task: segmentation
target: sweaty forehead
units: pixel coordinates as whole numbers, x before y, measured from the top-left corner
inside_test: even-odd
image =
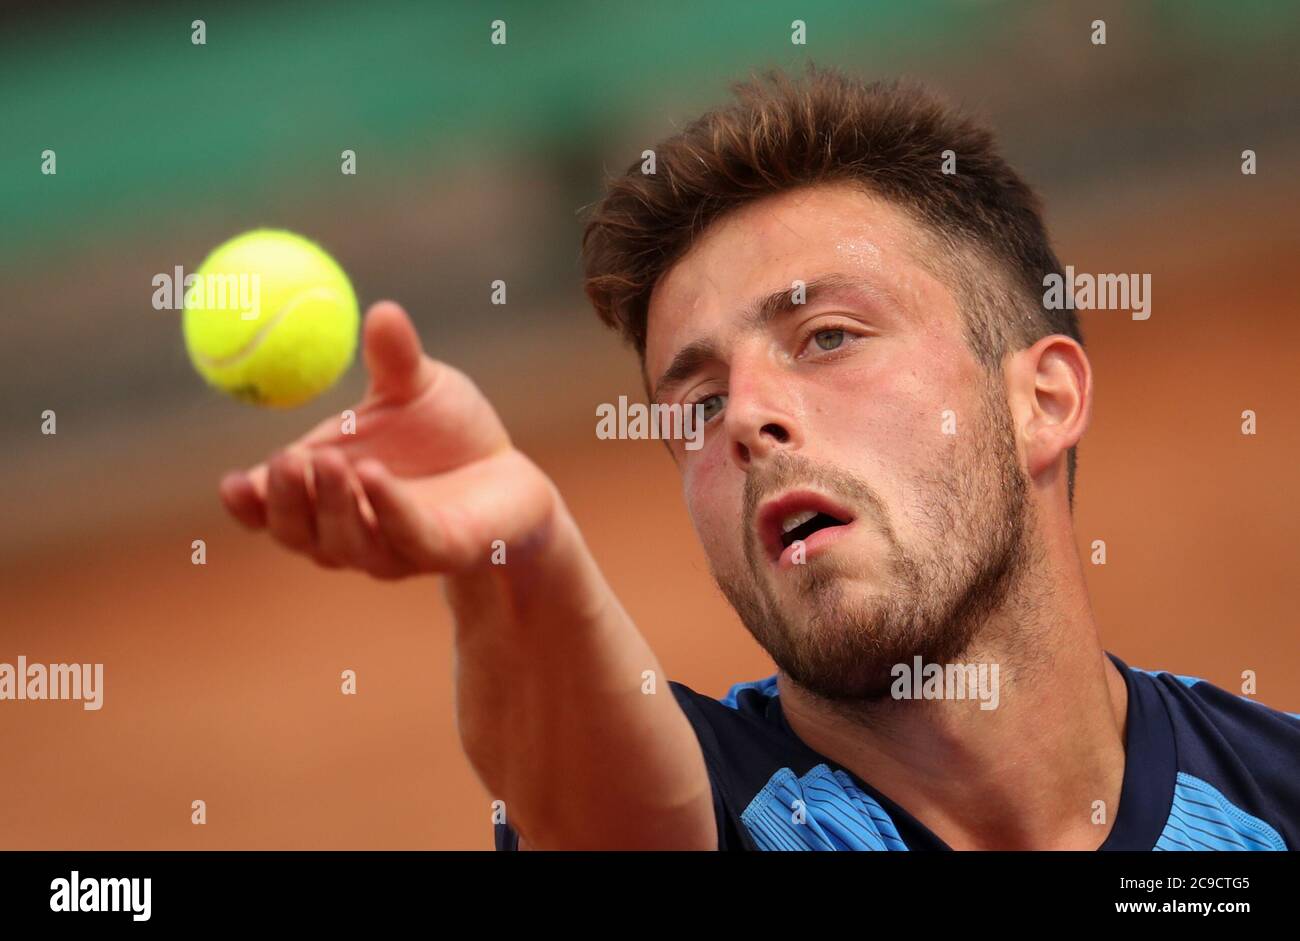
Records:
[[[739,321],[746,306],[757,298],[831,272],[860,277],[889,292],[910,308],[919,293],[932,293],[936,282],[915,260],[925,248],[924,232],[904,211],[886,201],[845,183],[807,188],[770,196],[727,214],[712,225],[656,284],[648,303],[646,371],[652,382],[678,348],[703,337],[719,337]]]

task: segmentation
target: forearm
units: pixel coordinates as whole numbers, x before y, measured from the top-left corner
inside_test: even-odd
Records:
[[[675,701],[657,659],[604,580],[558,494],[543,524],[501,565],[490,565],[447,581],[448,596],[455,614],[458,719],[467,756],[494,797],[505,800],[510,823],[536,848],[714,848],[716,835],[707,773],[695,734]]]
[[[347,566],[385,579],[444,574],[455,616],[458,721],[468,758],[495,798],[505,799],[510,818],[536,847],[706,846],[715,836],[709,785],[700,748],[653,655],[606,585],[552,482],[514,446],[490,404],[466,374],[423,354],[415,328],[397,304],[373,305],[365,321],[365,353],[372,380],[357,407],[357,433],[343,435],[333,420],[322,423],[264,463],[222,479],[222,501],[249,529],[266,530],[283,545],[332,568]],[[654,693],[642,692],[647,670],[654,675]]]

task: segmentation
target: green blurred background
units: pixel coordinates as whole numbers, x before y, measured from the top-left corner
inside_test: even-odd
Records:
[[[24,767],[0,778],[0,847],[489,847],[489,801],[456,747],[446,615],[433,583],[383,584],[319,570],[239,531],[216,506],[215,481],[356,399],[365,379],[358,365],[324,398],[292,413],[250,410],[208,390],[188,366],[175,313],[152,309],[154,274],[195,266],[215,243],[258,225],[298,230],[323,244],[351,274],[363,303],[390,296],[408,307],[430,351],[468,371],[493,398],[519,442],[557,479],[609,576],[674,677],[714,695],[769,668],[712,587],[679,500],[675,471],[655,442],[596,442],[594,405],[641,392],[634,358],[598,326],[582,295],[578,254],[583,208],[599,196],[602,181],[704,108],[725,102],[729,83],[765,66],[839,65],[868,79],[905,75],[926,81],[991,121],[1013,163],[1042,191],[1061,259],[1079,270],[1153,273],[1153,319],[1138,324],[1106,311],[1082,315],[1099,385],[1093,429],[1080,449],[1079,543],[1106,538],[1112,561],[1087,573],[1107,646],[1139,667],[1179,669],[1235,689],[1242,669],[1259,671],[1262,701],[1300,711],[1300,660],[1292,598],[1297,561],[1297,297],[1300,6],[1286,2],[931,2],[401,3],[17,4],[0,13],[0,350],[0,494],[0,660],[104,661],[107,705],[98,714],[64,703],[0,703],[0,739]],[[340,670],[358,670],[360,696],[339,696]],[[192,799],[209,801],[211,824],[189,824]],[[1258,437],[1238,433],[1244,408],[1261,415]],[[209,565],[190,565],[192,539],[208,541]],[[509,304],[490,304],[492,280],[508,282]],[[1241,151],[1257,151],[1259,174],[1241,175]],[[356,151],[357,175],[340,174],[342,150]],[[507,22],[506,45],[489,43],[493,19]],[[44,410],[58,414],[58,435],[39,433]],[[206,46],[191,44],[192,20],[206,21]],[[40,174],[45,149],[57,152],[57,175]],[[807,45],[791,45],[794,19],[806,22]],[[1094,19],[1106,21],[1106,45],[1090,42]]]

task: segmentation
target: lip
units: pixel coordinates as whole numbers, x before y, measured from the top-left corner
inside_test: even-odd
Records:
[[[781,540],[781,522],[790,514],[810,510],[844,520],[844,524],[819,530],[804,540],[805,557],[843,537],[851,529],[856,518],[851,512],[826,495],[812,490],[790,491],[764,503],[756,516],[757,535],[770,560],[781,569],[792,567],[795,545],[783,546]]]

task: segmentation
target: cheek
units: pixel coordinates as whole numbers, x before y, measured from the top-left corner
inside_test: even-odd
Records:
[[[902,347],[850,369],[834,370],[806,401],[812,452],[858,475],[891,507],[902,507],[907,516],[927,478],[933,478],[954,455],[959,434],[975,428],[970,380],[952,359]]]
[[[725,451],[708,442],[683,470],[683,490],[684,500],[696,531],[708,556],[712,559],[740,550],[739,534],[742,524],[744,478],[726,458]]]

